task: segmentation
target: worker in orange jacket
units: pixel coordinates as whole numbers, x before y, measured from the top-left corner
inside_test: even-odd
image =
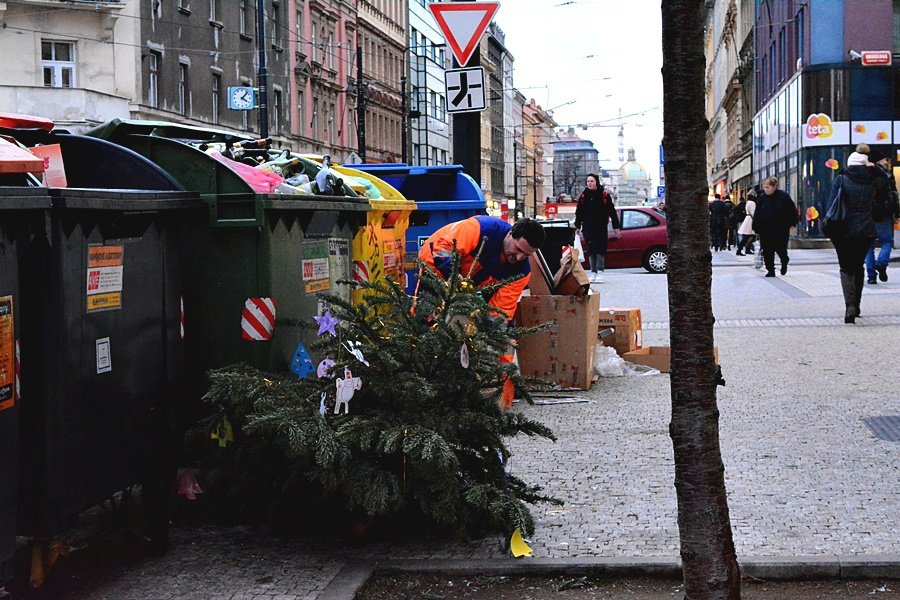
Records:
[[[459,273],[468,277],[479,287],[488,286],[502,280],[521,275],[522,277],[497,289],[488,300],[488,304],[506,314],[508,321],[512,320],[519,300],[531,277],[529,258],[545,241],[545,231],[537,221],[527,218],[521,219],[512,225],[496,217],[476,216],[441,227],[425,241],[419,253],[419,259],[443,277],[449,276],[452,267],[454,240],[460,256]],[[504,385],[502,408],[510,408],[514,394],[512,382],[507,380]],[[513,353],[501,355],[501,362],[513,362]]]

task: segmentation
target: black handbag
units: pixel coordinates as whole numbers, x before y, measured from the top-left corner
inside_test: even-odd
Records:
[[[846,234],[848,221],[848,211],[845,203],[842,197],[842,188],[843,176],[839,176],[837,182],[821,225],[822,232],[829,238],[841,237]]]

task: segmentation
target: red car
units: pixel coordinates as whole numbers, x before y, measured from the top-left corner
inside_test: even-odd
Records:
[[[606,268],[642,267],[652,273],[665,273],[668,265],[667,240],[667,224],[665,214],[653,207],[633,206],[617,207],[621,228],[620,234],[616,239],[610,224],[608,248],[606,259]]]

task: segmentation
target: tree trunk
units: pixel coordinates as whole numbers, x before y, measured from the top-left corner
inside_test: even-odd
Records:
[[[711,303],[711,261],[705,166],[705,135],[709,125],[705,117],[704,2],[700,0],[662,0],[662,29],[664,112],[664,148],[669,242],[668,283],[670,322],[672,416],[669,433],[673,441],[678,518],[686,599],[740,599],[740,575],[731,531],[718,433],[717,378],[713,355],[713,319]]]

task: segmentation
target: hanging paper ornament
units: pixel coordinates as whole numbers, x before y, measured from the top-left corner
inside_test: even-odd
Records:
[[[210,437],[211,439],[218,440],[219,447],[226,447],[228,443],[234,441],[233,430],[232,426],[227,417],[222,417],[211,432]]]
[[[362,383],[361,378],[357,377],[353,377],[349,368],[345,366],[344,373],[344,377],[335,380],[336,386],[336,401],[334,414],[340,414],[340,409],[343,404],[345,414],[349,414],[349,402],[357,390],[361,389]]]
[[[335,326],[342,321],[338,318],[332,316],[330,310],[326,310],[322,315],[313,317],[319,326],[317,333],[318,336],[322,336],[326,332],[331,334],[332,336],[336,336]]]
[[[461,347],[460,352],[460,361],[461,365],[464,369],[468,369],[470,364],[469,357],[469,353],[468,349],[467,344],[463,343]]]
[[[177,476],[178,485],[177,494],[185,498],[190,501],[196,500],[198,494],[204,493],[196,479],[194,469],[187,468],[183,468],[178,471]]]
[[[326,401],[326,392],[323,391],[321,394],[320,404],[319,407],[319,411],[320,415],[324,416],[326,412],[325,399]]]
[[[365,358],[361,350],[361,344],[358,342],[351,341],[344,343],[344,345],[350,353],[353,356],[360,362],[369,367],[369,362]]]
[[[331,369],[335,366],[335,362],[329,358],[324,358],[318,365],[316,371],[318,378],[325,378],[329,376]]]
[[[296,349],[289,370],[301,378],[307,378],[314,370],[312,360],[305,346],[301,342]]]
[[[531,556],[534,550],[526,543],[521,534],[521,531],[518,527],[513,533],[510,542],[510,548],[514,557]]]

